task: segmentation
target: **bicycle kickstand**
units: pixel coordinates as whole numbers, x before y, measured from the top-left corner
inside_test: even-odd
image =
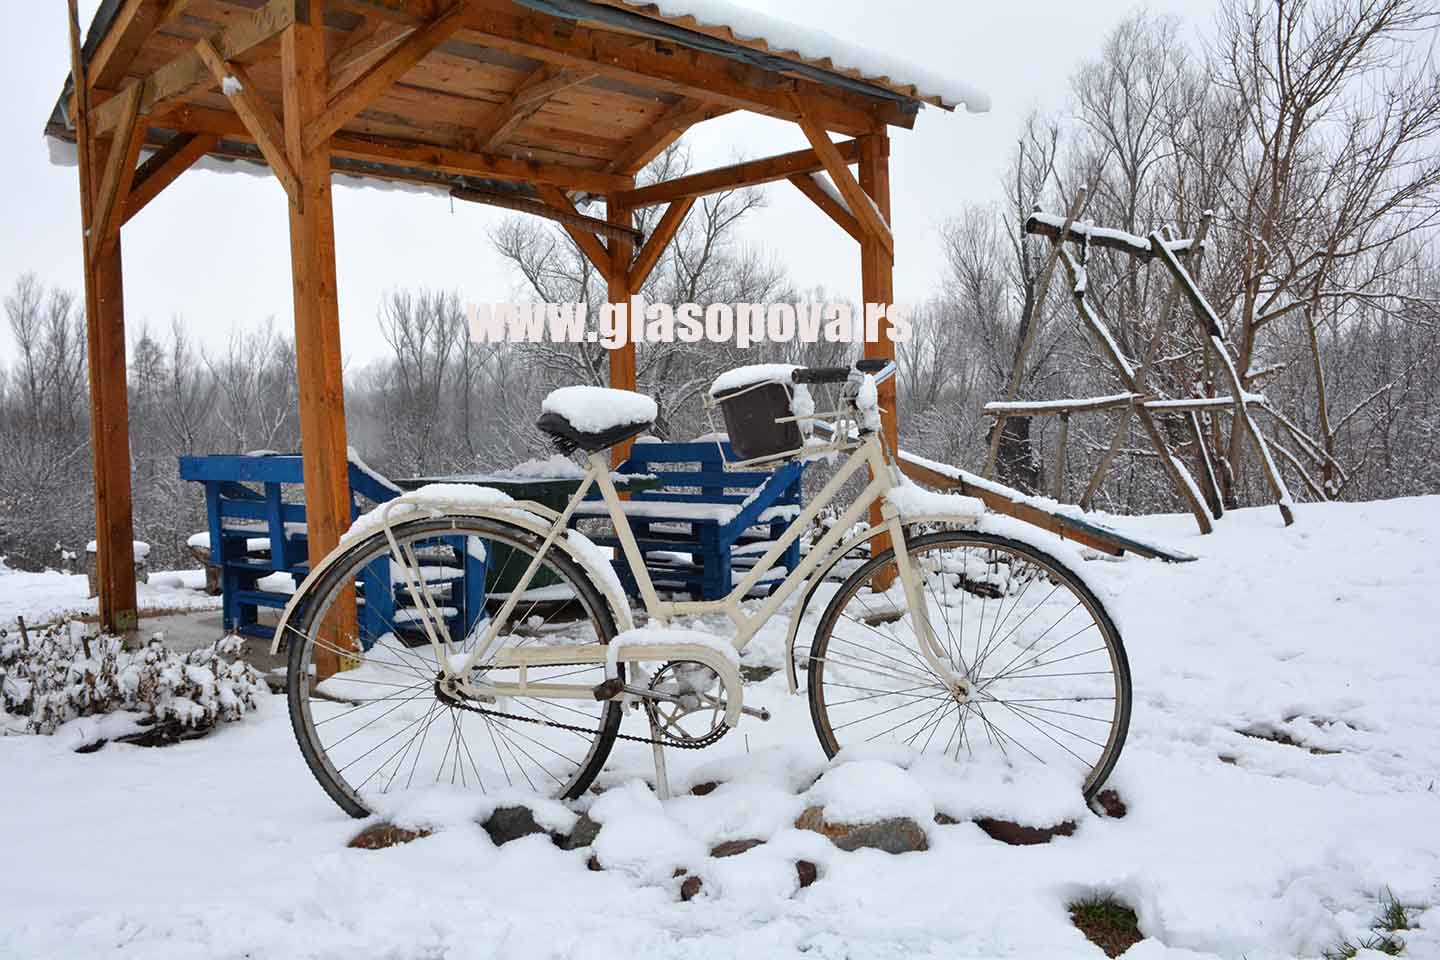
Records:
[[[660,741],[662,732],[652,711],[646,711],[653,743],[652,746],[655,770],[655,788],[657,797],[663,802],[670,800],[671,796],[666,765],[664,747]]]

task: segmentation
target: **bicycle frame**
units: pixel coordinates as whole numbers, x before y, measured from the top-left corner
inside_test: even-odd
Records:
[[[738,655],[795,591],[806,584],[828,558],[836,558],[881,533],[889,535],[909,610],[914,611],[921,652],[931,669],[962,697],[969,694],[969,678],[954,673],[929,624],[918,575],[906,551],[904,528],[897,510],[885,497],[900,482],[896,467],[886,459],[880,435],[871,433],[854,446],[845,462],[725,598],[706,601],[670,601],[659,598],[602,453],[589,455],[584,479],[564,511],[554,518],[549,534],[494,619],[487,620],[477,643],[465,659],[456,663],[447,638],[442,640],[428,623],[427,632],[446,679],[467,695],[483,697],[526,696],[584,699],[594,696],[593,687],[527,682],[526,667],[563,662],[606,662],[606,650],[591,645],[499,650],[495,664],[521,669],[519,683],[472,683],[467,679],[472,669],[489,657],[544,557],[568,527],[570,519],[593,485],[598,489],[650,619],[663,622],[677,616],[725,613],[737,630],[733,640]],[[854,475],[868,467],[871,480],[830,529],[753,613],[747,613],[741,603]],[[741,686],[736,665],[707,645],[675,644],[664,647],[636,646],[629,656],[624,650],[610,651],[610,661],[687,659],[700,661],[715,670],[727,689],[727,723],[739,722]],[[879,502],[882,522],[841,544],[846,535]],[[422,581],[415,584],[422,602],[428,602],[428,589]]]

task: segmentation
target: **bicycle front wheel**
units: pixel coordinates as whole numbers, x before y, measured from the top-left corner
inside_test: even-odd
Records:
[[[875,556],[852,574],[835,595],[821,619],[808,658],[808,690],[814,726],[827,756],[866,743],[890,743],[961,762],[993,761],[1012,768],[1036,763],[1066,772],[1089,800],[1098,792],[1117,761],[1126,736],[1132,702],[1129,667],[1119,632],[1094,594],[1057,560],[1027,544],[988,534],[950,531],[918,536],[906,544],[920,582],[931,630],[950,672],[969,679],[969,693],[952,691],[922,654],[915,615],[907,603],[893,550]]]
[[[443,693],[430,635],[449,638],[453,654],[469,654],[539,550],[542,540],[525,529],[485,518],[447,517],[395,524],[393,545],[382,531],[346,548],[341,558],[299,598],[286,637],[289,648],[287,689],[293,731],[313,775],[337,804],[356,818],[399,809],[420,791],[477,794],[511,786],[566,799],[580,796],[602,769],[622,720],[618,702],[522,696],[470,700]],[[559,549],[551,549],[508,620],[499,626],[499,644],[470,674],[473,681],[515,682],[520,671],[495,665],[495,653],[504,648],[609,643],[616,631],[610,608],[587,574]],[[528,682],[594,686],[605,679],[603,662],[528,667]]]

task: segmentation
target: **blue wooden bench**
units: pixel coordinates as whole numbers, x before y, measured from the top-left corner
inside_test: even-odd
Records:
[[[694,599],[720,599],[732,590],[737,574],[749,570],[800,511],[804,462],[792,461],[771,472],[725,470],[725,461],[737,459],[728,443],[702,442],[677,443],[643,442],[634,445],[631,458],[617,469],[621,474],[652,474],[663,480],[663,487],[634,494],[626,506],[627,517],[657,588],[689,593]],[[771,576],[756,588],[767,595],[800,560],[799,540],[788,548]],[[617,558],[615,566],[628,592],[639,594],[623,558]],[[603,504],[586,502],[576,514],[591,518],[606,514]],[[591,538],[600,545],[618,547],[618,539],[612,535]]]
[[[302,499],[303,459],[298,455],[201,455],[180,458],[180,478],[205,485],[211,562],[220,570],[224,626],[228,631],[270,640],[274,629],[259,620],[260,608],[283,608],[291,594],[260,582],[276,574],[289,574],[297,585],[309,572],[305,506]],[[426,544],[425,577],[449,615],[451,634],[458,635],[483,612],[486,564],[467,550],[462,538],[450,537]],[[358,595],[358,617],[362,643],[366,649],[387,632],[403,632],[413,606],[405,585],[394,582],[387,557],[368,565]],[[362,500],[376,506],[398,496],[401,491],[352,462],[348,470],[352,518],[362,512]]]

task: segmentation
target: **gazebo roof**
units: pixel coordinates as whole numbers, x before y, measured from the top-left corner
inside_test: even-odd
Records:
[[[335,126],[331,147],[336,171],[372,180],[528,197],[535,182],[576,194],[604,194],[628,189],[635,172],[697,122],[740,109],[794,120],[793,96],[830,130],[855,136],[891,125],[909,128],[922,104],[979,111],[989,108],[984,93],[882,55],[720,0],[327,0],[326,12]],[[236,111],[234,86],[248,85],[278,117],[281,113],[281,33],[301,0],[104,0],[88,33],[84,53],[94,88],[98,136],[120,122],[125,97],[112,95],[138,80],[148,150],[201,136],[207,158],[264,162],[262,151]],[[352,114],[343,101],[359,79],[396,67],[377,97]],[[74,143],[68,83],[46,130],[55,141]],[[195,46],[207,38],[235,78],[221,85]]]

